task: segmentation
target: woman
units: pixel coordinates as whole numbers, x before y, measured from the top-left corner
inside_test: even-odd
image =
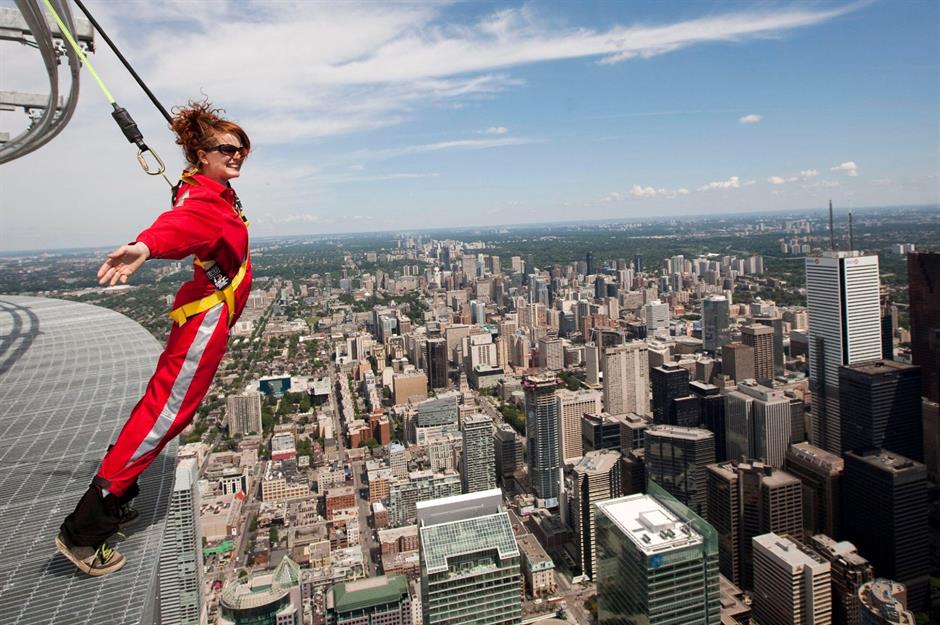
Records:
[[[221,117],[207,102],[190,103],[175,114],[171,126],[190,166],[174,190],[173,209],[163,214],[133,242],[112,251],[97,273],[100,285],[123,283],[149,258],[176,259],[195,256],[193,278],[179,289],[170,317],[174,320],[169,338],[142,399],[137,403],[116,442],[109,448],[94,479],[74,511],[65,520],[56,539],[56,548],[82,571],[95,576],[106,575],[123,567],[125,558],[105,542],[122,526],[134,521],[138,515],[128,504],[138,492],[137,477],[189,423],[207,391],[226,348],[229,330],[240,315],[247,300],[251,284],[247,224],[229,180],[237,177],[251,146],[248,137],[238,125]]]

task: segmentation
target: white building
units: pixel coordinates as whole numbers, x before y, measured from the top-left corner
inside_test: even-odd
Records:
[[[559,389],[555,393],[559,423],[558,428],[559,433],[560,455],[562,462],[572,464],[577,462],[583,454],[581,428],[581,419],[584,414],[599,414],[602,410],[602,394],[598,391],[583,390],[579,391],[573,391],[566,389]]]
[[[161,621],[162,625],[199,625],[202,608],[202,574],[203,568],[201,535],[199,525],[199,496],[197,490],[198,468],[194,459],[185,459],[177,466],[175,480],[168,510],[160,554],[159,571],[159,598]]]
[[[831,564],[811,551],[784,537],[769,533],[752,538],[754,575],[753,604],[753,616],[763,625],[828,625],[832,624]]]
[[[644,312],[648,333],[652,335],[661,330],[668,330],[670,318],[668,304],[657,299],[647,303],[644,307]]]

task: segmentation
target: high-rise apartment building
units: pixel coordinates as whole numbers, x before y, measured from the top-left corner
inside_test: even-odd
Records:
[[[734,381],[741,381],[755,378],[754,359],[754,348],[748,345],[741,343],[730,343],[723,346],[721,350],[721,369],[724,374],[729,375]]]
[[[561,450],[561,458],[564,463],[576,463],[583,454],[581,435],[581,419],[584,414],[599,414],[602,410],[603,397],[601,392],[589,390],[572,391],[567,389],[558,389],[555,394],[559,419],[559,430]]]
[[[229,395],[226,399],[226,421],[230,437],[239,434],[243,435],[251,433],[261,434],[262,430],[261,413],[261,393],[247,393],[249,394]]]
[[[940,402],[940,277],[940,252],[918,252],[908,254],[908,284],[910,305],[911,347],[912,362],[922,368],[922,395],[935,403]]]
[[[720,621],[719,578],[713,529],[685,507],[666,496],[637,494],[597,503],[596,520],[598,621],[600,625],[718,625]]]
[[[924,609],[928,595],[929,547],[927,517],[927,493],[926,470],[924,465],[894,453],[877,450],[862,452],[846,452],[843,479],[843,533],[871,563],[877,574],[899,581],[907,587],[911,606],[915,610]]]
[[[199,625],[202,607],[202,546],[199,523],[198,467],[195,458],[185,458],[177,465],[174,485],[167,514],[160,554],[159,571],[159,596],[161,624],[170,625]]]
[[[665,425],[677,425],[673,400],[685,397],[690,394],[688,387],[690,375],[688,369],[678,365],[666,363],[661,366],[652,368],[650,375],[652,390],[652,410],[654,423]]]
[[[482,414],[475,414],[464,417],[462,424],[462,436],[463,448],[461,464],[461,472],[463,491],[465,493],[489,490],[496,487],[495,460],[492,420],[489,416]]]
[[[812,551],[790,538],[768,533],[753,538],[754,570],[754,587],[752,595],[752,608],[755,619],[762,625],[832,625],[831,565]]]
[[[557,386],[557,380],[553,374],[541,376],[527,376],[522,383],[525,395],[527,457],[529,483],[539,499],[543,500],[545,507],[551,507],[557,505],[561,490],[560,477],[560,457],[558,408],[555,393]]]
[[[847,541],[838,542],[823,533],[811,537],[807,543],[808,547],[830,563],[831,569],[833,616],[833,625],[860,625],[860,604],[857,592],[860,586],[875,579],[873,569],[869,562],[858,553],[854,545]]]
[[[421,601],[424,625],[461,625],[465,623],[484,625],[516,625],[521,622],[521,595],[522,587],[521,556],[508,514],[503,508],[501,490],[495,489],[424,502],[418,505],[418,527],[420,542]]]
[[[839,376],[842,445],[844,450],[859,450],[869,448],[882,448],[918,461],[924,460],[920,367],[891,360],[877,360],[840,367]]]
[[[326,625],[413,625],[413,603],[410,595],[408,580],[404,575],[383,575],[347,582],[341,582],[331,586],[326,595]]]
[[[844,460],[840,457],[814,446],[807,442],[790,445],[785,456],[784,469],[789,473],[799,478],[802,483],[804,526],[809,535],[822,534],[832,537],[841,536],[841,479],[844,469]]]
[[[737,389],[728,393],[725,397],[725,436],[728,448],[727,453],[730,459],[759,459],[779,469],[783,466],[784,456],[789,445],[792,425],[790,400],[782,390],[776,390],[759,384],[751,380],[738,382]]]
[[[718,533],[721,573],[735,584],[745,589],[752,589],[752,537],[770,532],[797,537],[802,536],[802,496],[800,480],[794,476],[760,462],[745,463],[728,462],[708,466],[708,519]]]
[[[596,557],[595,504],[601,501],[617,497],[621,494],[620,453],[614,450],[588,451],[574,468],[574,483],[572,496],[573,524],[576,540],[575,547],[582,573],[592,579],[596,576]]]
[[[839,407],[839,367],[862,361],[875,360],[881,358],[880,289],[878,257],[873,255],[864,256],[854,251],[839,251],[806,258],[805,265],[809,332],[809,355],[810,381],[813,400],[812,422],[810,443],[836,454],[842,453],[841,422]]]
[[[715,352],[729,341],[729,327],[730,323],[729,312],[729,303],[727,297],[718,295],[706,297],[702,302],[703,308],[702,322],[703,334],[703,350],[710,352]]]
[[[714,463],[714,435],[706,430],[676,426],[656,426],[649,427],[645,434],[645,461],[647,481],[653,481],[697,514],[704,515],[707,507],[707,465]]]
[[[428,381],[428,386],[433,389],[440,388],[446,388],[448,384],[448,352],[446,338],[428,338],[425,345],[425,358]]]
[[[761,384],[770,384],[774,376],[774,353],[773,328],[760,324],[752,324],[741,327],[741,333],[742,343],[754,349],[754,376]]]
[[[447,471],[436,473],[427,470],[410,472],[407,478],[394,481],[389,485],[388,506],[388,514],[390,523],[395,526],[399,526],[413,523],[416,516],[417,504],[421,502],[459,494],[463,491],[460,476],[456,471]]]
[[[565,365],[564,360],[564,351],[562,339],[556,337],[546,336],[539,339],[538,343],[539,351],[539,366],[544,369],[555,371],[563,370]]]
[[[649,384],[649,357],[646,343],[639,341],[632,341],[625,344],[607,348],[602,351],[604,377],[603,382],[603,398],[605,411],[611,414],[623,414],[631,412],[640,415],[650,415]]]
[[[494,438],[495,466],[498,479],[504,484],[511,480],[514,473],[524,465],[524,443],[512,427],[505,423],[501,423],[496,426],[493,434]]]
[[[670,321],[669,308],[668,304],[658,300],[654,300],[644,305],[644,315],[648,331],[653,334],[659,331],[668,330]]]

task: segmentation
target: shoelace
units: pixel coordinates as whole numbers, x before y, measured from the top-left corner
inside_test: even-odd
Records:
[[[114,553],[114,549],[106,543],[104,543],[98,547],[96,553],[102,563],[106,563],[110,560]]]

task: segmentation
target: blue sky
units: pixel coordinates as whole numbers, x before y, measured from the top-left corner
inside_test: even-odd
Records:
[[[837,205],[921,204],[940,201],[940,17],[937,2],[670,2],[338,4],[303,2],[111,3],[89,0],[88,4],[168,106],[205,93],[250,131],[255,150],[236,185],[252,218],[255,236],[612,218],[818,208],[831,198]],[[128,240],[166,207],[166,184],[139,174],[130,147],[112,125],[105,102],[86,77],[78,113],[64,134],[42,150],[0,169],[0,250],[116,244]],[[120,102],[131,110],[152,143],[176,171],[183,164],[162,121],[102,45],[92,59]],[[0,59],[0,88],[44,91],[37,53],[24,48]],[[22,114],[2,113],[0,127],[16,132]]]

